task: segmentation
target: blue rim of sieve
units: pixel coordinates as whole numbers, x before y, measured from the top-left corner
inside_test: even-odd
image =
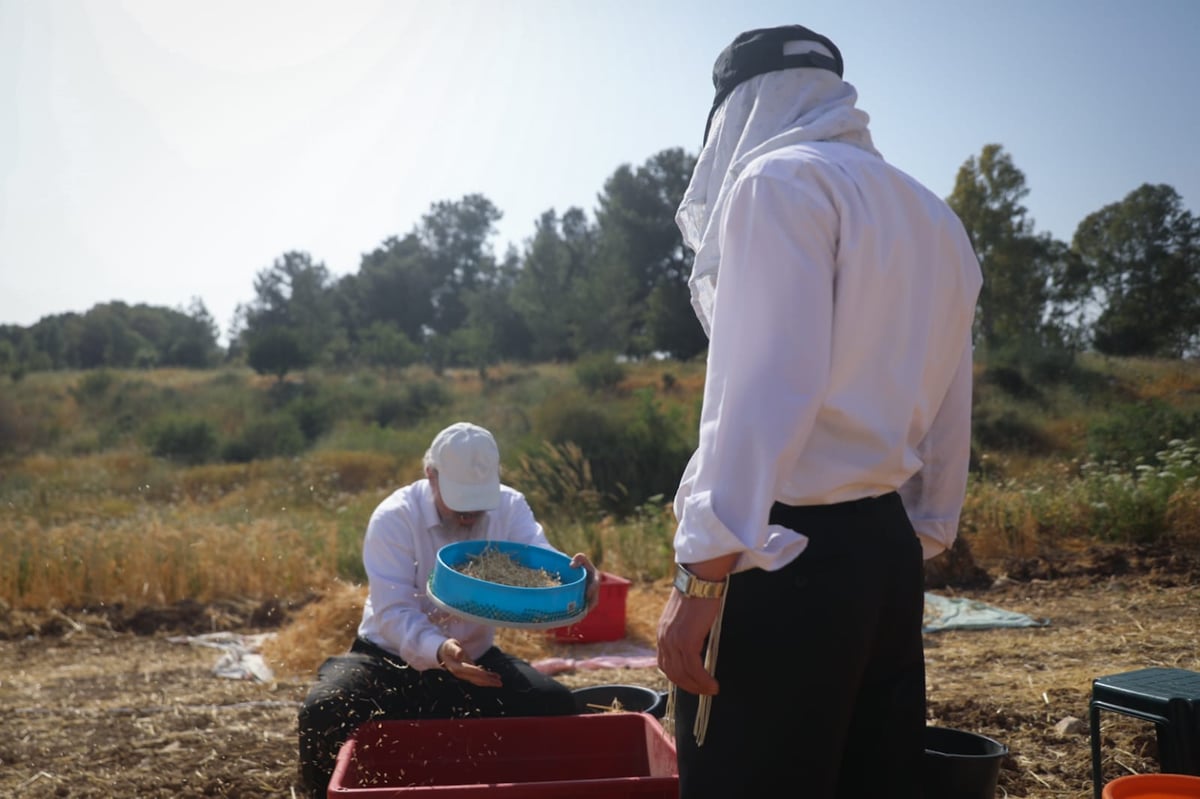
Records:
[[[459,607],[451,605],[438,598],[432,589],[432,574],[427,586],[427,596],[433,604],[443,611],[470,621],[489,626],[534,630],[551,629],[571,625],[586,616],[589,609],[586,605],[578,612],[571,614],[540,614],[537,620],[521,620],[510,614],[483,603],[469,603],[469,607]],[[482,615],[490,612],[494,615]]]
[[[563,587],[547,588],[521,588],[492,583],[457,571],[446,558],[447,550],[485,550],[493,546],[503,552],[537,551],[540,557],[565,562],[570,559],[561,553],[553,550],[542,551],[533,545],[514,542],[472,541],[452,542],[440,548],[437,554],[437,562],[427,579],[426,594],[438,608],[448,613],[488,626],[524,629],[549,629],[568,626],[579,621],[590,611],[585,596],[569,602],[564,606],[546,606],[532,596],[547,591],[552,597],[560,593]],[[459,596],[459,588],[462,584],[488,586],[490,591],[499,590],[511,595],[530,593],[529,602],[540,607],[525,607],[517,609],[505,606],[494,597]],[[445,574],[446,579],[454,581],[443,586],[455,599],[454,603],[437,595],[433,587],[440,571]],[[582,582],[582,577],[571,582]]]

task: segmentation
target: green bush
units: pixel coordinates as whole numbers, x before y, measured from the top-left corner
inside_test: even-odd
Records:
[[[547,441],[555,445],[575,444],[590,465],[591,477],[606,509],[624,515],[631,513],[653,495],[673,495],[693,447],[687,435],[681,412],[665,412],[654,399],[651,391],[643,390],[638,393],[638,401],[631,406],[616,405],[567,392],[550,399],[539,408],[535,420],[535,430]]]
[[[985,380],[988,373],[999,374],[1005,372],[1018,375],[1023,389],[1036,391],[1036,387],[1057,383],[1073,382],[1079,369],[1075,353],[1071,348],[1060,345],[1048,345],[1031,338],[993,349],[986,361]]]
[[[986,367],[981,376],[981,383],[993,386],[1016,399],[1037,399],[1040,393],[1026,378],[1020,369],[1009,365],[1000,364]]]
[[[983,451],[995,451],[1024,452],[1036,454],[1046,454],[1053,449],[1052,443],[1040,427],[1022,416],[1015,409],[977,408],[972,419],[972,432],[976,447]]]
[[[589,392],[593,392],[615,389],[626,376],[627,370],[625,365],[617,361],[613,353],[600,353],[580,358],[573,369],[578,383]]]
[[[303,451],[306,443],[304,434],[295,418],[287,413],[262,417],[250,421],[235,438],[227,442],[222,451],[222,459],[231,462],[246,462],[277,457],[293,456]]]
[[[1094,461],[1113,462],[1132,467],[1141,460],[1149,460],[1171,440],[1189,438],[1200,426],[1200,414],[1183,412],[1160,400],[1116,405],[1103,420],[1095,423],[1089,428],[1087,441],[1089,454]]]
[[[106,369],[97,369],[86,373],[76,386],[69,390],[71,394],[82,407],[103,398],[116,381],[114,374]]]
[[[191,465],[203,463],[213,457],[218,447],[217,435],[211,423],[203,419],[187,416],[175,416],[158,420],[148,427],[147,438],[151,452],[156,456]]]
[[[105,403],[88,408],[86,416],[90,428],[96,431],[98,443],[101,449],[108,449],[136,439],[148,420],[158,417],[190,418],[210,418],[211,414],[187,405],[177,390],[169,386],[160,386],[143,379],[126,379],[114,385]]]
[[[411,425],[421,421],[434,411],[450,403],[453,398],[451,394],[441,382],[435,380],[407,384],[399,394],[392,394],[379,398],[375,405],[371,420],[382,427]]]
[[[287,411],[295,420],[307,443],[313,443],[332,428],[335,416],[333,399],[319,396],[305,396],[291,402],[287,407]]]
[[[1162,448],[1131,470],[1124,464],[1115,462],[1099,463],[1091,462],[1081,465],[1082,487],[1093,514],[1090,532],[1102,539],[1130,542],[1148,542],[1160,538],[1169,531],[1168,514],[1173,496],[1180,491],[1192,490],[1200,477],[1200,451],[1195,440],[1176,439],[1166,442]]]

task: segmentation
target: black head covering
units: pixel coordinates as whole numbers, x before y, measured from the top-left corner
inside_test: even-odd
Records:
[[[704,137],[706,141],[713,116],[720,105],[737,85],[757,75],[768,72],[800,67],[820,68],[835,72],[839,77],[843,77],[843,62],[840,50],[827,38],[798,24],[771,28],[750,30],[740,34],[718,56],[713,69],[713,79],[716,95],[706,125]],[[832,58],[819,53],[787,54],[783,52],[785,42],[809,41],[821,44],[832,53]]]

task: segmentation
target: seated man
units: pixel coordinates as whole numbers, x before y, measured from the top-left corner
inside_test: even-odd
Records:
[[[425,478],[397,490],[377,506],[368,524],[362,551],[369,589],[358,633],[347,654],[333,657],[324,662],[299,714],[300,779],[311,797],[325,797],[340,746],[360,724],[369,720],[485,716],[568,715],[577,711],[570,689],[493,645],[494,628],[442,612],[425,594],[438,549],[449,543],[467,539],[517,542],[552,548],[522,494],[500,483],[498,446],[488,430],[460,421],[437,434],[424,459]],[[595,568],[584,554],[576,554],[571,562],[588,572],[588,604],[593,606],[599,593]]]

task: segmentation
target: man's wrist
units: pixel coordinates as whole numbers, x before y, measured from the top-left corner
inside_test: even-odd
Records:
[[[723,596],[726,590],[728,582],[728,576],[715,580],[704,579],[691,571],[685,566],[677,563],[673,585],[681,594],[688,597],[709,598],[719,598]]]

